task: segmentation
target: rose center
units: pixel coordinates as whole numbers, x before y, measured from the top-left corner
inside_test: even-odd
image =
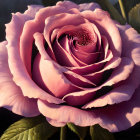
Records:
[[[75,47],[76,48],[86,46],[87,47],[91,47],[95,48],[97,41],[97,36],[95,32],[93,31],[94,32],[89,31],[82,29],[84,30],[80,30],[73,32],[69,33],[68,36],[69,40],[72,42]]]

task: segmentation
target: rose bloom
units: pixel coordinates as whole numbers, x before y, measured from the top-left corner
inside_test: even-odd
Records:
[[[69,1],[60,2],[55,5],[56,6],[46,7],[31,4],[23,14],[19,13],[13,14],[11,22],[6,25],[6,41],[0,43],[0,106],[11,110],[15,113],[27,117],[32,117],[41,114],[45,116],[48,122],[54,126],[63,126],[67,123],[71,122],[79,126],[91,126],[95,124],[98,124],[112,132],[120,131],[128,128],[140,121],[140,39],[140,35],[129,25],[122,25],[111,19],[109,13],[100,9],[99,5],[95,3],[87,3],[78,5]]]

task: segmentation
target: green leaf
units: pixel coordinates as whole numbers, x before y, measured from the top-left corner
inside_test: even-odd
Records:
[[[102,8],[103,9],[108,11],[113,19],[118,21],[119,23],[124,24],[126,23],[125,19],[121,16],[117,9],[108,1],[110,0],[96,0],[97,4],[98,2],[99,4]]]
[[[129,24],[131,24],[133,28],[134,27],[140,34],[140,4],[137,4],[135,7],[130,10],[129,15]]]
[[[95,125],[90,127],[90,131],[91,139],[94,140],[115,140],[113,134],[108,131],[108,130],[101,127],[99,127],[101,126],[97,124]]]
[[[71,130],[79,136],[80,140],[84,140],[85,136],[86,137],[88,129],[88,127],[83,127],[77,126],[72,123],[68,123],[67,125],[70,130]]]
[[[40,115],[40,116],[35,117],[31,118],[27,118],[21,119],[22,120],[16,122],[9,127],[1,137],[0,140],[46,140],[54,134],[58,129],[59,128],[53,127],[49,124],[47,122],[45,118],[46,117],[44,117]]]
[[[137,4],[140,3],[140,0],[122,0],[126,14],[127,16],[129,12],[132,8],[133,7]]]

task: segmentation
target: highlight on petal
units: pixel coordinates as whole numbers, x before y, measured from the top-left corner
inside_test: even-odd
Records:
[[[8,58],[6,46],[7,42],[6,41],[1,43],[0,44],[0,107],[4,107],[12,111],[17,114],[28,117],[32,117],[40,114],[40,113],[37,106],[37,100],[35,99],[31,99],[27,97],[24,97],[22,92],[20,88],[16,85],[12,79],[13,79],[12,75],[9,69],[8,62]]]

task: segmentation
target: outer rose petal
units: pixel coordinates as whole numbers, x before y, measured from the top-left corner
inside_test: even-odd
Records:
[[[39,100],[38,102],[38,106],[40,111],[42,114],[50,119],[52,119],[51,124],[55,126],[55,122],[58,127],[59,123],[60,125],[61,126],[67,123],[71,122],[77,125],[82,126],[90,126],[95,124],[99,124],[103,127],[107,129],[112,132],[115,132],[123,130],[128,128],[132,126],[139,121],[140,115],[140,103],[139,101],[140,97],[139,90],[140,92],[140,87],[139,87],[133,96],[130,101],[126,102],[122,102],[122,103],[111,106],[106,106],[108,107],[101,108],[91,111],[80,110],[80,109],[69,106],[50,104],[44,101]]]
[[[140,79],[139,81],[140,77],[140,34],[138,34],[136,30],[135,30],[129,25],[121,26],[123,25],[117,25],[121,35],[123,43],[122,52],[122,56],[130,57],[134,62],[135,63],[135,67],[134,72],[132,72],[133,77],[132,78],[133,82],[137,88],[140,84]]]
[[[20,37],[22,30],[23,26],[27,20],[29,20],[33,18],[28,16],[29,15],[23,14],[18,13],[14,15],[13,14],[12,20],[10,23],[6,25],[6,36],[8,43],[7,47],[8,51],[8,61],[10,70],[13,76],[13,79],[16,84],[20,87],[22,91],[24,96],[26,96],[30,98],[38,98],[45,99],[49,102],[58,103],[62,103],[63,101],[56,98],[52,96],[46,92],[44,91],[40,88],[33,82],[31,78],[27,72],[23,63],[20,57],[19,48],[19,43]],[[24,13],[28,13],[27,11]],[[32,13],[32,11],[31,10],[30,12]],[[28,55],[27,57],[29,58]],[[34,12],[35,12],[34,10],[33,11]],[[28,45],[27,46],[28,48]]]
[[[77,8],[78,10],[78,5],[73,2],[69,1],[62,1],[64,2],[60,1],[55,4],[58,5],[67,9]]]
[[[6,46],[7,42],[6,41],[1,43],[0,44],[0,107],[4,107],[10,110],[11,110],[15,113],[23,116],[30,117],[35,116],[40,114],[39,110],[38,112],[37,101],[34,99],[30,99],[26,97],[24,97],[20,88],[16,85],[12,79],[13,78],[9,69],[8,62],[7,50],[5,46]]]
[[[97,8],[102,8],[96,3],[82,3],[84,4],[79,4],[79,11],[81,12],[86,10],[90,10],[93,11]]]

